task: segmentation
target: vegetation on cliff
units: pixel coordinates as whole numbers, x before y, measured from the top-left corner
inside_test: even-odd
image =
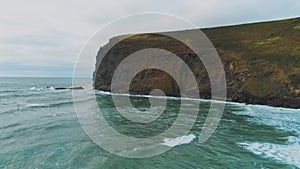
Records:
[[[300,18],[295,18],[286,20],[222,27],[201,29],[210,40],[216,49],[222,61],[226,74],[228,96],[228,100],[239,102],[296,108],[300,108]],[[179,48],[176,42],[169,41],[166,37],[153,34],[138,34],[128,38],[116,45],[105,60],[100,64],[108,66],[99,66],[100,63],[96,63],[96,70],[94,74],[94,89],[110,91],[110,79],[115,69],[126,55],[146,46],[150,46],[154,47],[162,46],[175,53],[179,53],[185,62],[192,62],[193,54],[189,49]],[[178,95],[179,91],[175,83],[169,82],[165,79],[173,80],[165,74],[150,69],[137,75],[130,85],[130,89],[132,93],[147,94],[154,88],[153,84],[167,91],[167,95]],[[198,63],[199,66],[192,68],[198,83],[201,98],[210,99],[210,88],[208,76],[203,65]],[[98,58],[105,53],[109,45],[107,43],[98,53]],[[191,88],[191,93],[195,90]],[[191,30],[184,30],[187,32]]]

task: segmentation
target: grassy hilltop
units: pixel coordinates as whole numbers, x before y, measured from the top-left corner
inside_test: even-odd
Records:
[[[296,94],[299,94],[300,84],[300,18],[299,18],[285,20],[243,25],[205,29],[203,30],[212,42],[219,53],[225,60],[230,58],[233,63],[237,63],[237,61],[241,61],[243,64],[256,66],[253,73],[253,78],[249,78],[242,88],[254,92],[256,96],[261,96],[275,93],[274,88],[276,84],[272,82],[279,82],[286,83],[290,86],[290,90]],[[263,76],[268,72],[278,72],[274,79]],[[257,86],[269,86],[265,88],[258,88],[259,90],[253,89]],[[246,71],[242,68],[236,68],[242,71]],[[258,71],[254,71],[257,67]]]
[[[201,29],[210,40],[216,49],[222,61],[226,73],[227,89],[227,96],[228,100],[239,102],[296,108],[300,108],[300,18],[294,18],[285,20],[241,25]],[[147,47],[158,48],[162,47],[180,55],[183,60],[191,65],[200,65],[191,68],[196,77],[201,97],[209,99],[211,94],[209,80],[205,69],[201,63],[193,64],[199,62],[194,60],[192,52],[188,49],[180,47],[179,43],[172,41],[165,37],[152,34],[137,34],[121,41],[117,44],[107,53],[106,53],[114,40],[101,48],[97,56],[96,70],[94,74],[94,88],[100,90],[110,91],[111,77],[119,63],[129,54]],[[180,92],[173,79],[168,75],[158,70],[148,69],[138,74],[133,80],[130,85],[130,92],[138,94],[148,94],[152,89],[159,88],[165,91],[167,95],[179,96]],[[99,62],[99,58],[104,56],[102,55],[106,54],[101,64]],[[181,32],[190,33],[189,29]],[[191,89],[190,92],[195,92],[195,89]],[[137,64],[144,61],[136,61]],[[126,67],[123,71],[126,72]]]

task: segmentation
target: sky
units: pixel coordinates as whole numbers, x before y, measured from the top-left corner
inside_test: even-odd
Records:
[[[81,49],[89,38],[100,28],[106,24],[123,16],[144,12],[160,12],[178,16],[184,18],[200,28],[239,24],[282,19],[300,17],[300,0],[212,0],[208,1],[194,0],[108,0],[53,0],[49,1],[43,0],[29,0],[23,1],[11,0],[9,1],[2,1],[0,8],[0,76],[27,77],[72,77],[75,63]],[[82,75],[88,78],[92,76],[92,68],[88,67]],[[167,24],[165,23],[158,20],[158,24]]]

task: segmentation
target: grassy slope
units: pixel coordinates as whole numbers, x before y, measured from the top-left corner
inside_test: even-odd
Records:
[[[232,55],[233,58],[242,60],[251,65],[251,63],[256,62],[254,65],[258,71],[254,72],[256,78],[250,78],[247,84],[244,84],[244,88],[248,88],[249,90],[257,95],[261,95],[264,91],[263,86],[272,93],[274,89],[272,86],[273,81],[269,78],[265,79],[263,74],[259,79],[260,74],[270,72],[274,72],[283,70],[283,72],[277,74],[275,80],[285,82],[290,85],[291,92],[297,93],[300,87],[300,18],[291,19],[278,21],[242,25],[225,27],[211,28],[203,30],[218,50],[221,57],[225,55]],[[258,84],[262,86],[261,90],[256,90]],[[263,70],[259,68],[263,66]]]

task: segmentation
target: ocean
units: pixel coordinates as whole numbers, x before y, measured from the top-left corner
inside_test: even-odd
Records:
[[[129,158],[110,153],[93,142],[85,132],[78,121],[74,106],[71,90],[54,90],[55,87],[72,87],[72,78],[14,78],[2,77],[0,81],[0,168],[6,169],[45,168],[55,168],[64,169],[73,168],[136,169],[160,169],[231,168],[300,168],[300,110],[273,107],[257,105],[249,105],[238,103],[226,103],[222,119],[213,135],[204,143],[199,143],[198,139],[201,134],[201,129],[206,117],[210,101],[204,100],[195,100],[202,103],[192,130],[186,136],[181,136],[178,143],[178,138],[168,138],[161,144],[172,148],[170,150],[156,156],[145,158]],[[98,103],[105,108],[105,119],[112,121],[108,124],[114,125],[114,129],[126,135],[141,137],[149,137],[166,130],[175,118],[180,105],[180,99],[168,97],[168,105],[166,109],[166,113],[159,123],[145,127],[135,123],[131,123],[118,115],[110,101],[113,96],[109,93],[93,91],[91,85],[91,79],[82,79],[83,90],[78,91],[82,96],[78,104],[83,104],[91,99],[87,97],[87,93],[95,93]],[[131,101],[140,109],[149,107],[149,98],[141,96],[131,96]],[[119,139],[117,138],[101,138],[105,139]],[[126,110],[130,112],[130,106]]]

